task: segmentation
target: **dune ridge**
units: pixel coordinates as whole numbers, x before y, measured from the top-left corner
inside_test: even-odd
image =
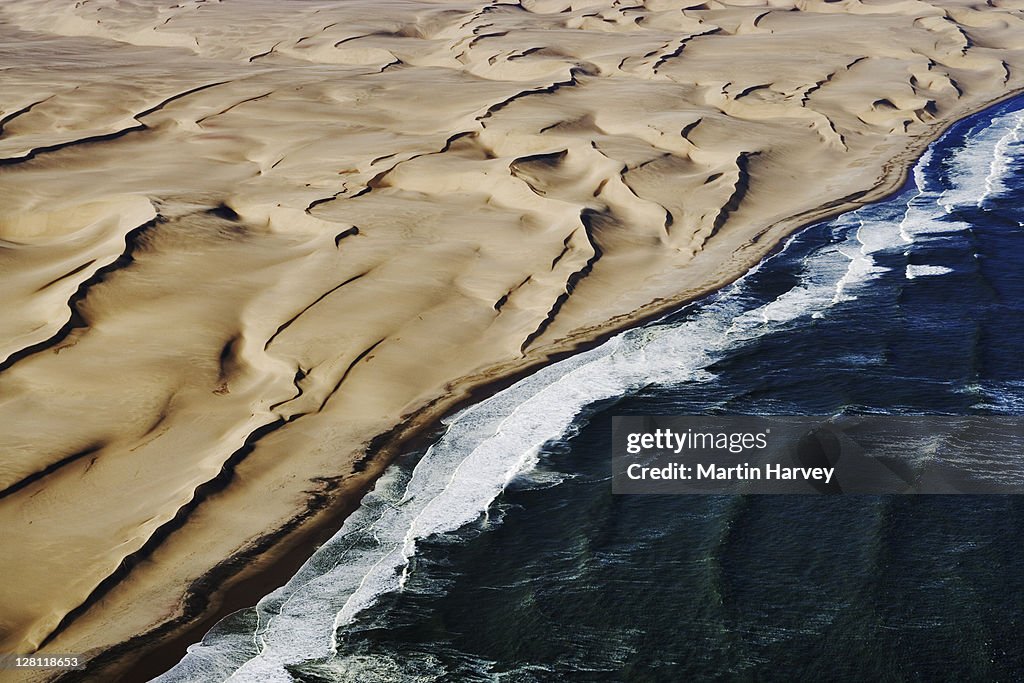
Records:
[[[0,512],[6,550],[0,563],[0,651],[88,652],[115,667],[146,650],[139,636],[188,625],[217,605],[218,581],[266,570],[282,547],[372,480],[396,444],[485,385],[727,283],[755,263],[797,226],[891,192],[914,155],[950,122],[1024,88],[1024,1],[677,1],[364,2],[13,0],[0,7],[0,269],[8,292],[0,312]]]

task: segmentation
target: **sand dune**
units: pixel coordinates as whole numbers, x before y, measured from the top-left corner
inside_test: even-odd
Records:
[[[0,265],[6,293],[0,312],[0,522],[4,530],[0,594],[0,648],[5,651],[104,652],[135,654],[211,608],[210,593],[265,568],[378,472],[394,444],[488,383],[723,284],[756,262],[796,226],[892,190],[915,152],[950,122],[1024,86],[1024,1],[808,1],[722,2],[718,0],[431,2],[10,0],[0,8]]]

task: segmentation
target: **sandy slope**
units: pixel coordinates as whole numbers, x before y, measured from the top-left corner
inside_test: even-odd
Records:
[[[299,516],[314,525],[318,509],[372,476],[380,462],[354,474],[374,436],[435,417],[475,387],[735,277],[803,221],[891,190],[911,153],[945,124],[1024,85],[1024,0],[722,3],[696,0],[460,2],[281,1],[6,0],[0,7],[0,264],[5,294],[0,309],[0,577],[0,651],[98,652],[181,616],[193,581]],[[220,578],[240,570],[238,563],[218,568]]]

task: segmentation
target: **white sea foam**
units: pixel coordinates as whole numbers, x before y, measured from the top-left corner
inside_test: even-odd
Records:
[[[940,192],[930,188],[926,170],[933,162],[934,144],[916,165],[913,174],[916,190],[907,203],[905,212],[899,224],[901,239],[910,245],[951,238],[970,229],[970,224],[952,220],[947,216],[958,206],[974,205],[983,208],[988,198],[1000,196],[1008,190],[1004,180],[1012,171],[1010,161],[1021,153],[1021,136],[1024,129],[1024,112],[1018,111],[1003,114],[980,126],[966,138],[960,147],[952,151],[945,162],[950,180],[947,187]],[[946,274],[953,270],[942,265],[906,265],[905,275],[907,279]]]
[[[910,280],[921,277],[941,275],[954,272],[952,268],[942,266],[928,265],[919,265],[909,264],[906,266],[905,277]]]
[[[951,186],[942,192],[939,201],[947,212],[952,212],[956,207],[969,206],[984,207],[986,200],[999,195],[1007,190],[1003,180],[1009,168],[1010,160],[1021,154],[1021,136],[1024,131],[1024,112],[1016,111],[1003,114],[994,118],[984,127],[967,138],[962,146],[953,152],[947,163],[952,181]]]
[[[907,208],[899,225],[901,239],[906,243],[911,243],[915,240],[908,229],[911,224],[914,204],[923,200],[926,204],[930,204],[936,195],[928,190],[927,170],[931,164],[933,159],[934,146],[930,145],[914,167],[912,173],[916,190],[907,203]]]
[[[986,410],[996,414],[1017,415],[1024,413],[1024,381],[1016,380],[1008,380],[1006,381],[985,381],[970,385],[964,388],[963,392],[976,397],[977,401],[971,408],[978,410]]]
[[[945,192],[931,188],[927,172],[935,163],[933,144],[915,166],[913,172],[915,188],[906,203],[906,207],[899,221],[899,231],[902,241],[906,244],[913,244],[948,238],[971,228],[967,223],[951,220],[948,216],[949,211],[943,203],[945,199]]]
[[[929,170],[935,162],[933,144],[926,151],[912,169],[913,185],[900,195],[885,203],[866,206],[836,219],[835,224],[841,227],[856,220],[856,245],[841,245],[839,249],[849,260],[846,273],[836,283],[832,303],[837,303],[855,298],[850,292],[850,288],[876,277],[888,269],[878,263],[878,256],[907,249],[913,245],[937,239],[946,239],[969,228],[968,224],[950,220],[940,202],[943,194],[930,187]]]
[[[836,247],[837,251],[846,258],[846,272],[839,277],[833,288],[832,303],[837,303],[854,299],[851,290],[857,285],[871,279],[887,270],[877,264],[873,254],[897,248],[899,236],[892,223],[884,217],[874,216],[868,206],[848,214],[850,219],[856,220],[857,227],[852,239]],[[844,216],[837,219],[841,226]]]
[[[1017,111],[1015,115],[1015,125],[1000,138],[995,147],[993,156],[985,182],[985,191],[977,204],[983,208],[989,198],[1001,196],[1009,190],[1004,181],[1010,170],[1010,163],[1021,155],[1024,142],[1024,111]]]

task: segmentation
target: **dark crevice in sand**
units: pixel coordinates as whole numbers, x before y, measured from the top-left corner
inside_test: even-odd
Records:
[[[339,284],[326,291],[277,328],[277,329],[266,342],[263,349],[266,351],[278,336],[291,326],[298,318],[315,306],[327,297],[344,286],[365,276],[372,271],[366,271],[347,279]]]
[[[269,55],[273,53],[280,44],[280,42],[276,43],[269,49],[264,52],[253,55],[248,58],[248,62],[251,63],[258,59]]]
[[[496,24],[492,23],[487,23],[478,25],[471,29],[471,33],[475,36],[479,36],[483,30],[493,27]]]
[[[301,386],[301,382],[305,379],[308,373],[300,367],[298,367],[293,378],[293,384],[296,392],[292,397],[271,405],[268,407],[268,411],[273,411],[285,404],[295,400],[302,396],[304,392]]]
[[[241,553],[219,563],[191,584],[183,595],[181,615],[151,630],[118,644],[90,659],[88,669],[63,672],[53,679],[60,683],[93,683],[101,671],[120,670],[118,678],[105,680],[148,680],[166,671],[182,657],[187,646],[198,640],[213,623],[230,612],[256,602],[249,595],[263,596],[289,579],[309,556],[312,548],[327,540],[358,505],[362,495],[372,486],[372,480],[364,481],[352,497],[337,495],[348,477],[317,477],[312,481],[321,488],[309,491],[304,509],[282,526],[256,540]],[[234,585],[223,599],[229,609],[209,614],[206,619],[196,618],[209,612],[212,596],[220,592],[225,579],[237,576],[265,553],[274,551],[286,539],[292,542],[271,567]],[[370,441],[363,457],[354,464],[353,473],[364,473],[372,463],[380,465],[375,456],[397,453],[399,444],[405,442],[407,423],[402,423]],[[135,553],[132,566],[146,560],[156,547],[147,547]],[[95,590],[89,600],[76,610],[76,618],[102,597]],[[48,639],[52,639],[73,620],[66,617]],[[306,523],[319,515],[326,518],[312,530]],[[152,650],[155,642],[161,646],[145,657],[138,658],[139,650]],[[163,541],[183,524],[179,523],[164,532]],[[110,590],[122,576],[109,584],[104,591]],[[203,494],[206,498],[216,492],[211,490]],[[409,421],[415,420],[416,415],[408,415]]]
[[[349,375],[354,370],[355,366],[368,357],[368,355],[386,340],[386,336],[370,346],[363,351],[351,362],[334,387],[323,400],[319,409],[321,412],[327,403],[339,390]]]
[[[448,150],[453,142],[457,139],[471,134],[471,132],[456,134],[447,138],[446,142],[441,150],[414,154],[405,159],[397,161],[388,168],[378,173],[371,178],[362,189],[350,196],[350,198],[355,199],[365,195],[376,189],[384,187],[383,180],[401,164],[411,161],[421,157],[442,153]],[[307,208],[307,212],[312,206],[331,201],[337,198],[346,191],[342,191],[331,197],[316,201]],[[378,159],[384,159],[395,156],[395,154],[390,154]]]
[[[770,90],[772,83],[765,83],[763,84],[759,84],[747,87],[742,90],[735,96],[734,101],[735,101],[748,96],[760,90]]]
[[[391,153],[381,156],[375,158],[370,161],[370,166],[373,166],[380,162],[393,157],[397,155],[397,153]]]
[[[382,188],[381,181],[402,162],[399,161],[389,168],[378,173],[369,180],[364,188],[352,195],[351,198],[354,199],[366,195],[375,189]],[[417,155],[404,161],[407,161],[422,155]]]
[[[303,211],[308,214],[317,206],[334,201],[347,192],[347,188],[343,188],[343,189],[329,196],[317,199],[309,203]],[[358,194],[353,196],[359,196]]]
[[[830,72],[827,76],[822,79],[817,81],[809,86],[807,88],[802,94],[800,102],[801,106],[807,107],[811,95],[818,91],[825,85],[833,80],[837,72]]]
[[[515,54],[510,55],[506,60],[511,61],[523,58],[535,53],[543,49],[542,47],[530,47],[532,48],[525,49]]]
[[[555,169],[563,163],[569,151],[564,149],[557,152],[548,153],[526,156],[515,159],[508,166],[511,175],[525,183],[530,190],[539,196],[546,197],[548,193],[542,188],[537,186],[536,182],[529,170],[531,166],[538,167],[542,170],[548,171]]]
[[[368,33],[355,35],[341,40],[335,43],[334,46],[336,48],[351,41],[370,37],[381,37],[390,38],[401,37],[398,33],[386,31],[377,31]]]
[[[477,131],[464,131],[449,136],[442,147],[435,152],[425,152],[413,155],[405,159],[397,161],[388,168],[374,175],[363,188],[351,195],[349,199],[355,199],[363,196],[378,188],[383,187],[382,182],[385,177],[403,163],[422,157],[437,154],[442,154],[448,152],[453,144],[460,139],[477,136]],[[312,208],[336,200],[347,192],[348,187],[331,196],[315,200],[307,206],[305,213],[309,213]],[[370,164],[373,165],[380,161],[397,156],[397,152],[375,158]],[[494,156],[488,153],[489,158]]]
[[[0,159],[0,166],[7,166],[27,162],[41,155],[59,151],[71,147],[93,143],[112,141],[131,133],[146,130],[146,125],[139,124],[110,133],[90,136],[52,145],[33,148],[23,156],[4,158]]]
[[[769,10],[759,14],[753,19],[752,23],[752,27],[757,28],[762,20],[772,12]]]
[[[49,287],[75,275],[87,269],[97,261],[93,259],[53,279],[36,289],[36,293],[41,292]]]
[[[267,97],[275,92],[272,90],[260,95],[247,98],[233,104],[213,114],[208,115],[196,120],[197,124],[201,125],[206,121],[212,118],[225,114],[242,105],[248,103],[258,101]]]
[[[174,397],[173,393],[166,401],[163,407],[159,412],[154,420],[143,435],[143,438],[152,434],[165,422],[170,412],[170,407]],[[136,450],[139,447],[136,447],[130,450]]]
[[[135,566],[144,561],[174,532],[182,527],[192,513],[209,497],[225,489],[233,480],[236,469],[253,451],[261,439],[304,415],[300,414],[285,418],[279,418],[255,429],[247,435],[242,445],[224,460],[217,475],[196,487],[190,500],[179,508],[172,519],[157,528],[139,549],[124,557],[116,569],[104,578],[81,604],[68,612],[42,642],[40,648],[44,647],[127,576]],[[293,529],[322,508],[329,499],[329,494],[345,477],[315,477],[314,482],[323,486],[323,491],[309,491],[310,498],[305,513],[296,516],[282,529],[257,541],[256,548],[266,548],[277,538]],[[387,338],[383,338],[358,355],[321,406],[338,390],[352,369]],[[194,612],[187,603],[198,600],[200,610],[209,602],[200,591],[190,590],[185,597],[187,615]],[[237,572],[240,568],[234,560],[228,560],[211,570],[207,576],[220,574],[224,565],[230,566],[229,574]],[[372,441],[371,445],[390,439],[402,427],[397,427]],[[353,466],[354,473],[365,469],[371,451]],[[62,676],[57,680],[84,680],[78,677],[82,672],[73,672],[67,676]],[[296,386],[302,394],[298,384],[305,375],[300,368],[295,377]],[[95,451],[84,451],[70,456],[77,460]],[[173,623],[169,623],[156,630],[161,631]],[[205,593],[213,592],[208,588]]]
[[[822,114],[825,118],[829,125],[830,129],[837,137],[840,143],[843,147],[844,151],[849,151],[849,147],[846,141],[845,136],[838,132],[835,123],[831,118],[826,115]]]
[[[572,238],[576,233],[576,230],[575,230],[567,236],[563,241],[563,247],[560,253],[552,261],[550,269],[553,271],[562,258],[569,252],[570,248],[569,244]]]
[[[469,137],[473,137],[477,134],[476,131],[464,131],[452,135],[448,137],[444,145],[438,153],[447,153],[455,142],[461,139]],[[384,156],[379,159],[385,158]]]
[[[868,56],[862,56],[853,60],[845,66],[845,70],[849,71],[855,66],[861,63],[870,59]]]
[[[152,220],[128,232],[125,236],[125,249],[113,262],[96,270],[92,275],[81,283],[68,302],[70,313],[68,321],[56,332],[47,339],[14,352],[0,364],[0,372],[5,371],[21,360],[48,349],[52,349],[65,340],[74,330],[88,327],[88,322],[80,312],[79,307],[93,287],[105,281],[112,273],[124,269],[134,262],[134,255],[146,232],[157,225],[158,220]]]
[[[499,298],[493,305],[493,309],[497,312],[501,313],[500,312],[509,299],[510,293],[506,293]]]
[[[504,295],[497,300],[493,306],[495,311],[500,312],[501,310],[508,301],[511,295],[525,285],[532,279],[532,275],[530,275],[517,285],[508,290]]]
[[[343,239],[360,234],[360,228],[354,226],[341,232],[335,237],[334,242],[336,247],[340,247],[340,244]]]
[[[681,137],[691,144],[693,144],[689,137],[692,132],[696,127],[702,123],[703,119],[702,117],[688,124],[681,129],[680,134]]]
[[[96,586],[82,603],[67,613],[39,647],[44,647],[93,605],[130,573],[135,566],[149,557],[158,546],[173,532],[183,526],[190,515],[205,499],[222,490],[230,483],[234,476],[235,469],[254,449],[256,444],[260,439],[284,426],[288,422],[280,418],[252,431],[245,439],[242,446],[225,459],[217,475],[199,485],[193,492],[192,498],[177,510],[174,517],[157,528],[139,549],[125,556],[114,571],[109,574]]]
[[[585,233],[594,253],[587,261],[582,268],[572,273],[567,279],[564,292],[558,296],[551,308],[535,330],[527,336],[520,348],[520,352],[524,354],[529,345],[543,334],[553,321],[580,281],[592,272],[594,266],[603,254],[594,236],[593,219],[597,212],[590,209],[586,209],[581,212],[580,217]]]
[[[0,138],[4,135],[6,125],[17,118],[29,112],[38,105],[42,104],[53,98],[52,94],[51,96],[37,101],[10,113],[1,118],[0,119]]]
[[[725,224],[731,214],[736,211],[749,190],[750,182],[748,167],[750,158],[756,156],[758,152],[750,153],[744,152],[739,154],[736,160],[737,176],[733,191],[729,198],[723,205],[715,218],[709,238],[714,236]]]
[[[552,94],[563,88],[574,86],[579,84],[576,74],[585,74],[585,71],[579,67],[572,67],[570,70],[570,76],[569,80],[556,82],[549,85],[529,90],[521,91],[493,105],[489,106],[485,112],[476,118],[477,122],[488,118],[517,100],[534,95]]]
[[[656,74],[662,66],[670,60],[680,56],[691,41],[699,37],[712,35],[723,31],[719,26],[706,31],[691,35],[681,39],[675,48],[670,52],[662,55],[655,63],[652,68],[652,72]]]
[[[469,18],[457,27],[457,30],[461,31],[467,27],[482,16],[487,11],[486,7],[472,13]]]
[[[10,495],[47,476],[66,466],[86,457],[96,453],[103,448],[105,444],[97,443],[63,457],[54,462],[42,469],[29,475],[1,490],[0,491],[0,499]]]
[[[555,168],[563,163],[569,151],[566,148],[556,152],[551,152],[520,157],[513,160],[510,164],[510,168],[514,174],[520,173],[523,167],[532,164],[534,164],[549,168]]]
[[[147,126],[141,122],[136,125],[108,133],[95,135],[46,146],[35,147],[24,155],[20,156],[0,159],[0,166],[5,166],[17,164],[32,160],[42,155],[81,145],[115,140],[131,133],[148,130]],[[138,120],[158,111],[173,102],[189,95],[230,82],[224,81],[205,85],[190,89],[170,97],[153,106],[134,115],[134,119]]]
[[[195,87],[169,97],[155,105],[134,115],[134,118],[139,119],[161,110],[171,103],[193,94],[212,88],[232,82],[230,81],[220,81]]]
[[[484,39],[494,37],[502,37],[508,35],[509,31],[501,31],[497,32],[484,34],[478,34],[467,44],[467,48],[471,48],[478,42]]]

